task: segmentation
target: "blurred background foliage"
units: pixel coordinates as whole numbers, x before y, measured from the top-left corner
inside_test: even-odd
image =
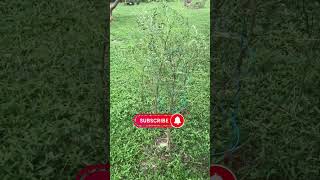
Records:
[[[320,132],[320,32],[320,5],[319,1],[292,0],[288,1],[273,0],[269,1],[253,0],[230,1],[220,0],[215,0],[212,13],[214,17],[211,21],[214,25],[212,34],[213,38],[212,46],[213,66],[211,70],[213,74],[213,89],[214,109],[212,113],[213,119],[213,142],[210,147],[217,152],[225,152],[233,142],[233,130],[230,124],[232,110],[237,106],[234,97],[238,78],[241,85],[239,107],[237,123],[240,128],[240,143],[237,150],[228,155],[212,156],[212,162],[220,162],[224,159],[227,165],[234,170],[239,179],[298,179],[302,178],[319,179],[320,163],[320,148],[319,144]],[[237,76],[238,66],[238,61],[241,50],[241,40],[248,45],[240,69],[242,74]],[[227,117],[223,116],[222,109],[228,112]]]
[[[104,124],[102,118],[103,97],[102,78],[101,74],[102,70],[103,46],[104,38],[107,2],[94,0],[86,1],[70,0],[38,1],[34,0],[24,1],[2,0],[0,4],[0,132],[0,179],[75,179],[76,173],[87,164],[105,163],[105,139]]]

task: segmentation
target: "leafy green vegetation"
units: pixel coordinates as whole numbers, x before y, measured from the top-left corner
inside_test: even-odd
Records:
[[[232,154],[233,159],[226,163],[236,174],[239,179],[318,179],[320,167],[319,145],[320,119],[320,96],[319,92],[320,82],[320,38],[319,33],[320,23],[320,15],[318,9],[320,5],[318,1],[251,1],[239,1],[248,3],[236,3],[232,1],[225,1],[224,4],[218,3],[214,10],[215,35],[213,44],[215,69],[211,69],[217,78],[213,79],[216,85],[214,91],[215,107],[214,118],[214,142],[212,146],[217,153],[225,151],[234,141],[230,123],[232,110],[237,106],[234,97],[236,91],[237,79],[240,78],[241,90],[237,122],[240,127],[240,145]],[[241,65],[241,76],[237,75],[240,50],[247,45],[247,49]],[[223,156],[214,156],[212,162],[222,162]],[[243,46],[239,46],[241,39],[244,41]],[[226,117],[223,116],[223,108],[227,113]]]
[[[102,79],[100,74],[102,67],[103,38],[106,15],[105,9],[106,2],[96,0],[92,1],[59,0],[47,1],[17,1],[5,0],[0,2],[0,113],[0,179],[74,179],[77,172],[87,164],[96,164],[104,162],[105,158],[103,144],[105,136],[102,117]]]
[[[194,10],[183,8],[183,2],[167,4],[172,8],[177,12],[170,14],[174,10],[168,10],[168,16],[161,11],[162,3],[149,3],[131,7],[120,5],[113,13],[114,20],[111,25],[111,137],[111,151],[112,177],[116,179],[207,179],[209,168],[209,50],[209,8]],[[163,148],[158,142],[165,136],[163,129],[139,129],[134,126],[131,120],[136,113],[143,112],[153,112],[172,113],[181,111],[176,106],[184,105],[177,102],[182,98],[184,93],[189,105],[183,107],[191,113],[185,114],[186,124],[180,129],[170,129],[171,138],[170,149]],[[169,90],[174,79],[172,75],[176,73],[180,73],[176,88],[182,90],[173,97],[178,101],[171,105]],[[180,67],[176,69],[166,65],[160,70],[164,73],[157,74],[159,66],[155,65],[167,62],[181,62]],[[159,79],[159,95],[148,86],[157,86],[157,82],[152,79]],[[183,88],[184,79],[191,79],[190,83]],[[162,25],[161,21],[166,25],[173,25],[158,29],[157,25]],[[158,106],[154,106],[153,97],[157,97]],[[182,17],[188,19],[189,23],[185,25]],[[143,92],[146,97],[145,101],[140,100]],[[162,37],[168,36],[168,41],[164,42]],[[186,44],[194,38],[196,43]],[[173,28],[170,34],[166,30]],[[189,74],[185,74],[185,70],[190,70]],[[187,34],[192,36],[185,36],[185,42],[182,38]],[[183,65],[187,65],[189,69],[183,68]],[[171,46],[164,47],[166,43]],[[152,12],[157,12],[153,17]]]

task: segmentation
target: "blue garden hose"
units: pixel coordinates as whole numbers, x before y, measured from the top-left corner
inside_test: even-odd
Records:
[[[238,69],[237,80],[236,84],[237,88],[237,90],[233,101],[235,102],[236,106],[233,111],[232,113],[231,120],[231,126],[233,131],[234,137],[233,143],[231,143],[229,149],[223,152],[214,153],[213,156],[217,156],[224,155],[226,151],[227,152],[233,153],[239,147],[240,137],[240,130],[238,126],[237,120],[239,108],[240,100],[239,93],[240,95],[240,77],[241,73],[240,69]],[[240,44],[241,50],[247,50],[248,46],[246,35],[246,24],[244,18],[242,22],[243,27],[242,32],[240,36]],[[224,115],[226,114],[222,106],[221,106],[223,113],[223,114],[225,118],[223,119],[227,119],[228,118]],[[237,67],[240,68],[242,67]]]

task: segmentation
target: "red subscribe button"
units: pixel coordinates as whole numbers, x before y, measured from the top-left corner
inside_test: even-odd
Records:
[[[134,125],[139,128],[181,128],[184,124],[184,117],[180,114],[138,114],[134,116],[133,121]]]

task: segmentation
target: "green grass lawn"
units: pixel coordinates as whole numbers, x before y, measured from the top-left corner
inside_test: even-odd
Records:
[[[208,179],[209,165],[209,48],[207,55],[203,56],[208,58],[205,64],[199,64],[199,68],[192,73],[193,82],[188,90],[188,99],[190,99],[190,116],[186,116],[186,124],[180,129],[172,129],[172,148],[169,153],[155,145],[156,139],[163,136],[163,130],[159,129],[139,129],[133,126],[132,120],[133,116],[141,110],[140,104],[139,85],[140,80],[139,71],[140,64],[134,58],[130,51],[141,39],[143,34],[138,29],[137,22],[137,18],[143,14],[156,7],[160,3],[143,3],[137,6],[131,6],[119,5],[113,13],[114,20],[111,24],[111,92],[111,149],[112,179],[119,179]],[[169,6],[175,9],[189,20],[190,24],[195,26],[200,33],[204,34],[207,39],[209,46],[209,34],[210,30],[209,17],[209,6],[203,9],[196,10],[184,8],[182,3],[169,3]]]
[[[0,100],[0,179],[74,179],[77,172],[87,164],[95,164],[104,162],[104,134],[102,115],[102,79],[100,74],[102,67],[104,24],[106,15],[105,9],[107,2],[99,1],[79,1],[75,0],[65,1],[60,0],[48,1],[14,1],[6,0],[0,2]]]
[[[0,4],[0,173],[1,179],[75,179],[75,173],[87,164],[95,164],[104,162],[104,143],[105,136],[102,118],[102,81],[101,77],[104,27],[106,16],[106,2],[95,0],[90,1],[68,0],[39,1],[3,0]],[[319,173],[319,113],[319,50],[312,53],[304,43],[297,47],[300,51],[285,56],[277,47],[267,48],[264,44],[265,40],[261,39],[257,45],[256,61],[246,60],[244,64],[244,75],[240,78],[243,84],[240,97],[239,124],[241,132],[240,148],[235,153],[241,157],[242,163],[239,169],[233,169],[238,177],[244,179],[290,179],[298,177],[316,179]],[[140,65],[129,52],[144,35],[138,30],[136,21],[139,16],[156,7],[159,3],[142,3],[138,6],[127,6],[120,4],[114,12],[114,20],[111,25],[111,156],[112,179],[208,179],[209,165],[209,60],[192,73],[193,83],[188,89],[189,109],[190,113],[183,128],[172,130],[173,146],[169,154],[155,145],[156,138],[163,136],[163,130],[153,129],[138,129],[134,127],[131,120],[134,115],[141,110],[138,84],[140,79],[137,69]],[[209,6],[203,9],[185,9],[182,3],[168,3],[188,19],[190,23],[209,39]],[[230,143],[228,139],[230,131],[224,134],[222,130],[216,132],[216,148],[223,151]],[[226,45],[226,54],[236,57],[239,49]],[[233,59],[229,57],[231,68],[235,65]],[[221,162],[223,157],[219,157],[214,160]],[[237,41],[233,47],[238,47]],[[216,77],[228,76],[224,74]]]
[[[266,32],[261,26],[264,16],[257,17],[256,40],[248,52],[248,57],[243,60],[240,79],[241,84],[239,108],[237,121],[240,128],[240,142],[239,147],[233,154],[235,160],[231,163],[226,163],[235,173],[239,179],[298,179],[305,178],[314,180],[319,179],[320,148],[319,144],[320,126],[320,96],[319,92],[320,80],[319,41],[301,40],[302,36],[299,26],[290,29],[286,28],[287,23],[276,24],[278,16],[271,18],[270,23],[275,27]],[[214,129],[214,141],[212,145],[218,152],[222,152],[222,156],[214,156],[214,162],[223,163],[223,151],[230,147],[232,134],[230,123],[232,110],[235,106],[234,97],[236,90],[236,81],[238,77],[234,75],[237,68],[236,61],[240,53],[239,40],[225,38],[219,43],[214,44],[217,51],[214,73],[216,88],[215,94],[216,104],[223,106],[228,113],[226,117],[223,116],[222,108],[215,108]],[[229,23],[233,26],[238,23],[232,19]],[[229,9],[225,8],[225,13],[229,14]],[[241,28],[235,28],[230,32],[234,32]],[[276,37],[276,41],[268,36]],[[264,33],[265,37],[259,35]]]

